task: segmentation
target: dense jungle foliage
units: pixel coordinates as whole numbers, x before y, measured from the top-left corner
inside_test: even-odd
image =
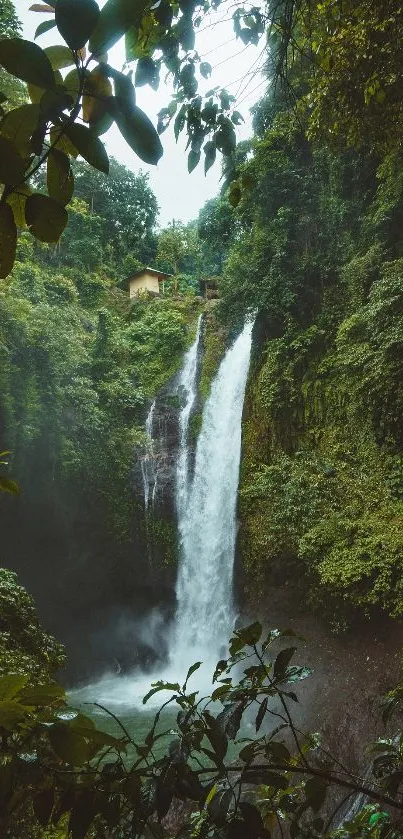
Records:
[[[111,588],[121,600],[126,585],[118,569],[134,565],[133,575],[148,569],[141,540],[144,518],[141,511],[142,499],[135,496],[132,475],[134,450],[141,451],[145,444],[144,421],[152,397],[178,368],[191,337],[200,308],[200,298],[195,297],[200,274],[186,241],[195,235],[181,226],[174,229],[182,248],[178,261],[180,298],[169,286],[164,299],[139,298],[130,304],[126,280],[134,270],[167,254],[163,233],[156,237],[157,202],[143,174],[135,175],[113,160],[108,179],[83,163],[75,164],[76,196],[70,208],[70,222],[57,247],[35,242],[27,231],[21,233],[14,270],[0,291],[0,327],[1,381],[0,420],[2,448],[10,451],[9,468],[22,488],[20,497],[2,500],[3,554],[6,564],[23,572],[24,580],[44,607],[54,629],[70,624],[72,607],[80,621],[90,605],[108,601]],[[38,561],[50,569],[45,581],[38,577]],[[74,607],[64,599],[67,591],[74,597]],[[76,592],[77,575],[83,588]]]
[[[335,631],[346,629],[358,618],[403,616],[403,508],[403,361],[403,163],[400,145],[402,102],[402,13],[397,3],[286,0],[234,16],[236,32],[244,44],[257,42],[265,30],[271,47],[267,70],[271,83],[254,116],[254,139],[234,150],[234,125],[240,119],[221,91],[204,116],[196,94],[194,44],[188,33],[197,4],[175,3],[175,26],[169,1],[154,11],[143,3],[137,38],[128,37],[130,57],[137,60],[136,81],[154,83],[162,62],[174,49],[175,103],[159,116],[161,132],[174,117],[190,133],[189,170],[197,165],[203,148],[207,169],[222,150],[230,181],[189,226],[173,220],[163,232],[157,229],[158,205],[146,179],[111,159],[108,177],[90,167],[92,152],[106,169],[95,128],[99,115],[89,114],[92,144],[86,163],[62,157],[46,182],[51,202],[70,195],[58,218],[69,222],[57,244],[35,203],[23,189],[21,202],[3,191],[0,244],[4,280],[0,292],[0,448],[12,452],[8,467],[22,488],[1,497],[2,555],[46,605],[51,628],[74,624],[81,645],[80,622],[105,620],[108,601],[121,611],[134,589],[146,585],[147,605],[160,594],[136,526],[145,519],[133,488],[133,453],[145,450],[144,422],[151,400],[179,367],[202,307],[200,280],[219,286],[220,305],[209,310],[199,397],[205,398],[227,339],[249,313],[256,317],[253,356],[245,406],[240,501],[240,553],[247,605],[252,607],[269,594],[273,578],[294,586],[303,600],[326,617]],[[144,743],[103,734],[86,717],[66,714],[63,691],[50,680],[64,661],[63,649],[41,628],[31,599],[10,570],[0,571],[0,771],[1,827],[8,839],[161,836],[267,839],[271,836],[395,839],[401,835],[402,734],[399,725],[375,744],[372,780],[354,777],[312,738],[298,732],[288,706],[296,701],[293,685],[309,673],[291,664],[294,647],[277,653],[275,632],[262,641],[259,625],[235,634],[228,659],[218,664],[214,697],[222,706],[216,714],[198,706],[196,695],[175,684],[166,686],[178,706],[177,733],[160,760],[151,755],[158,736],[154,727]],[[128,275],[149,263],[176,276],[163,298],[128,300]],[[338,830],[327,791],[344,785],[346,802],[361,791],[371,801]],[[234,763],[226,752],[238,737],[243,713],[256,701],[255,734]],[[9,107],[27,103],[25,86],[1,69],[0,85],[5,91],[3,130]],[[134,146],[138,145],[116,105],[122,80],[111,67],[100,82],[114,95],[114,115]],[[18,23],[9,0],[0,9],[1,36],[19,36]],[[186,801],[181,824],[165,822],[172,800]],[[233,667],[250,654],[251,661],[239,684],[230,682]],[[401,710],[402,687],[389,694],[385,711]],[[7,179],[11,137],[2,137],[5,156],[0,176]],[[64,119],[54,98],[47,126]],[[266,732],[263,720],[274,715],[280,728]],[[39,169],[32,186],[42,192],[46,178]],[[154,160],[161,154],[154,129],[150,135]],[[112,18],[113,39],[128,25]],[[67,32],[81,74],[75,33]],[[200,411],[193,419],[194,438],[200,426]],[[123,755],[134,748],[136,756],[129,765]],[[115,759],[104,766],[105,751]]]
[[[253,367],[247,394],[243,432],[244,445],[240,491],[241,549],[250,604],[256,603],[256,579],[261,592],[269,591],[274,575],[305,590],[312,605],[328,615],[335,629],[343,629],[358,613],[368,616],[380,611],[397,618],[403,614],[403,443],[402,432],[403,388],[403,267],[401,237],[403,197],[403,160],[391,129],[383,148],[373,146],[370,135],[361,149],[345,148],[342,128],[338,150],[315,138],[315,113],[303,114],[310,74],[303,65],[295,68],[290,80],[301,96],[296,104],[269,93],[255,110],[255,137],[246,162],[239,169],[236,217],[237,238],[228,252],[220,284],[223,317],[242,319],[247,311],[257,313]]]

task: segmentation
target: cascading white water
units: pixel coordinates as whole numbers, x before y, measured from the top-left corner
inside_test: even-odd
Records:
[[[211,684],[211,669],[224,652],[223,647],[231,632],[234,620],[233,587],[233,570],[236,535],[236,507],[241,447],[241,423],[245,389],[250,359],[252,324],[248,323],[222,361],[203,412],[202,426],[198,440],[193,475],[189,467],[189,422],[197,391],[197,359],[201,330],[201,319],[199,319],[195,341],[185,357],[178,384],[183,401],[179,419],[179,448],[176,477],[176,493],[180,546],[180,560],[176,590],[177,610],[168,666],[152,675],[139,672],[124,676],[109,676],[70,695],[77,704],[94,698],[105,705],[144,709],[141,700],[154,679],[180,680],[189,666],[197,660],[203,661],[206,666],[191,683],[204,690],[206,676]],[[149,439],[149,450],[142,464],[146,514],[150,498],[150,485],[155,489],[156,475],[154,471],[152,434],[155,403],[148,414],[146,429]],[[157,707],[161,701],[158,693],[154,699]]]
[[[197,366],[199,346],[201,334],[202,315],[199,315],[195,340],[186,355],[178,384],[178,393],[182,401],[182,406],[179,416],[179,443],[176,473],[176,502],[179,520],[181,520],[186,508],[188,494],[189,472],[189,461],[188,440],[189,422],[192,409],[194,405],[197,393]]]
[[[187,462],[187,431],[183,430],[182,447],[178,462],[178,502],[180,549],[180,562],[176,589],[177,609],[174,638],[171,650],[171,666],[178,667],[179,671],[196,660],[216,661],[232,629],[234,620],[233,591],[233,570],[236,535],[236,510],[241,444],[241,423],[245,389],[250,359],[252,324],[247,322],[242,332],[227,352],[221,364],[203,412],[202,426],[198,440],[193,478],[179,465]],[[183,407],[181,419],[184,428],[190,416]]]
[[[154,502],[155,496],[157,477],[154,462],[153,439],[152,433],[153,429],[153,421],[155,409],[155,401],[154,399],[147,416],[145,428],[147,437],[147,449],[145,454],[141,460],[141,469],[143,484],[144,505],[146,513],[148,509],[150,497],[150,487],[151,491],[152,502]]]

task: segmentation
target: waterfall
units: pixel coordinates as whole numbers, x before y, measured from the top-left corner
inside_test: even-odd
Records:
[[[189,472],[189,457],[188,440],[189,422],[192,409],[194,405],[197,393],[197,368],[199,345],[201,334],[202,315],[199,315],[195,340],[185,357],[178,384],[178,394],[182,403],[179,419],[179,444],[176,474],[176,502],[179,522],[182,517],[186,508],[188,494]]]
[[[194,469],[190,469],[189,423],[197,394],[197,362],[201,331],[200,317],[194,342],[187,352],[177,386],[177,392],[181,399],[179,422],[179,449],[176,466],[176,503],[178,519],[180,558],[176,589],[177,605],[175,624],[170,643],[170,659],[165,669],[145,675],[140,672],[124,675],[111,675],[74,693],[75,702],[89,701],[95,696],[101,704],[143,709],[142,699],[153,679],[162,678],[172,681],[184,676],[189,665],[199,659],[205,663],[204,671],[197,674],[198,687],[208,691],[211,680],[212,666],[226,653],[225,644],[232,630],[235,617],[232,586],[236,535],[236,510],[241,444],[241,426],[244,396],[250,357],[252,324],[248,323],[223,358],[203,411],[202,425],[197,444]],[[152,403],[146,425],[148,448],[142,462],[144,502],[147,523],[147,510],[155,492],[157,478],[153,445],[156,405]],[[160,697],[157,693],[154,701],[159,707]]]
[[[141,460],[141,469],[143,484],[144,507],[147,516],[150,497],[150,487],[152,495],[152,501],[154,503],[157,480],[157,474],[154,462],[153,439],[152,433],[153,431],[153,422],[156,403],[154,399],[147,416],[145,428],[147,437],[147,449],[145,454]]]
[[[216,660],[232,630],[234,621],[233,588],[233,570],[236,536],[236,510],[241,444],[241,425],[244,397],[250,357],[252,324],[248,322],[242,332],[228,351],[222,361],[203,412],[202,425],[197,445],[193,479],[189,474],[187,459],[187,427],[191,407],[187,412],[188,403],[194,404],[189,390],[188,400],[181,413],[181,449],[178,460],[177,500],[180,549],[180,559],[176,589],[177,609],[173,643],[171,649],[171,666],[182,668],[196,660]]]

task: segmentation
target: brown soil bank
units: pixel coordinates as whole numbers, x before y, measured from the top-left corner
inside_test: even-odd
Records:
[[[315,673],[301,685],[298,692],[300,704],[292,709],[298,724],[308,731],[321,731],[327,746],[354,770],[361,769],[368,763],[365,753],[365,746],[385,730],[380,713],[380,698],[398,682],[403,652],[403,622],[381,620],[364,623],[341,635],[333,635],[324,621],[309,612],[297,586],[273,584],[263,602],[255,596],[253,607],[247,603],[242,607],[243,621],[260,619],[265,627],[291,628],[305,637],[304,641],[285,639],[281,646],[296,646],[295,663],[308,665]]]

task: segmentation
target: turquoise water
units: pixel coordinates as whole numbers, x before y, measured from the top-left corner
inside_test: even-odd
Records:
[[[142,703],[143,698],[150,689],[151,683],[161,679],[168,681],[174,681],[170,672],[159,674],[144,674],[137,672],[126,676],[108,676],[97,682],[69,692],[69,704],[87,716],[91,717],[98,727],[117,737],[123,737],[122,725],[133,740],[139,745],[143,744],[148,733],[153,725],[156,714],[161,707],[172,695],[172,691],[162,691],[151,697],[146,705]],[[162,711],[156,730],[158,734],[166,733],[157,742],[152,752],[157,759],[166,752],[169,743],[175,736],[177,728],[176,719],[181,706],[174,702]],[[201,669],[192,676],[188,686],[188,692],[199,690],[199,697],[207,697],[212,691],[211,668]],[[254,736],[252,726],[244,721],[239,736],[244,737]],[[209,706],[210,711],[219,713],[223,706],[218,702]],[[231,744],[228,756],[232,758],[237,754],[238,748]],[[128,758],[134,757],[136,753],[134,748],[128,748]]]
[[[71,706],[92,719],[99,728],[116,737],[124,736],[123,728],[136,744],[142,744],[153,725],[156,713],[164,702],[170,697],[171,693],[166,691],[160,693],[150,699],[148,704],[144,705],[142,700],[157,677],[137,673],[130,676],[108,676],[98,682],[68,692],[68,699]],[[180,706],[174,703],[163,710],[156,729],[157,733],[169,732],[159,740],[154,751],[157,757],[161,756],[175,733],[177,714]],[[130,748],[128,754],[136,754]]]

